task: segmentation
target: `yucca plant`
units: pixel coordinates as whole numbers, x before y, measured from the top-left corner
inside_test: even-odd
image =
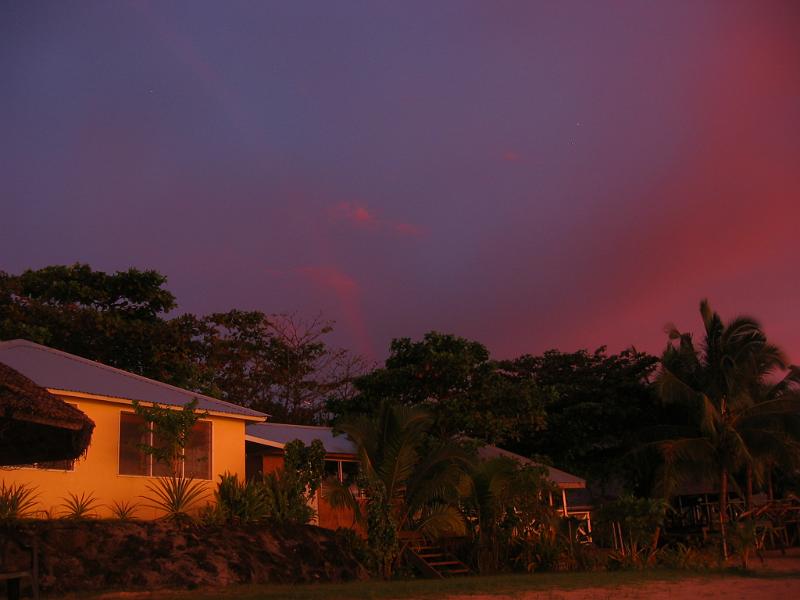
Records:
[[[208,492],[205,482],[177,476],[159,478],[153,484],[148,484],[147,488],[151,494],[143,497],[148,506],[163,511],[165,518],[181,521],[187,521],[192,519],[191,512],[200,502],[208,496]]]
[[[63,501],[60,506],[65,508],[61,518],[72,519],[83,519],[94,518],[97,516],[95,511],[100,505],[92,493],[83,492],[80,496],[74,493],[70,493],[62,499]]]
[[[125,500],[119,501],[115,500],[110,507],[113,515],[117,519],[124,521],[133,519],[138,506],[137,504]]]
[[[0,482],[0,521],[7,521],[26,518],[33,516],[38,494],[35,487],[22,483],[5,485],[5,482]]]

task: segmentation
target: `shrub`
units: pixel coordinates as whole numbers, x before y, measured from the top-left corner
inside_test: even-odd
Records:
[[[261,488],[265,504],[266,518],[275,523],[282,525],[289,524],[293,525],[309,523],[314,517],[316,512],[308,505],[305,485],[298,475],[285,469],[281,469],[266,474],[257,485]]]
[[[219,518],[226,522],[233,522],[248,523],[262,520],[268,515],[268,507],[264,492],[258,481],[239,481],[236,474],[225,473],[221,476],[214,494]]]
[[[83,492],[80,496],[74,493],[69,493],[67,497],[63,498],[61,505],[65,510],[61,517],[68,519],[84,519],[96,517],[95,509],[100,506],[92,493]]]
[[[138,505],[125,500],[119,501],[114,500],[110,507],[114,517],[120,520],[125,521],[133,519],[135,513],[138,508]]]
[[[739,557],[741,561],[741,566],[743,570],[748,570],[750,556],[757,551],[756,525],[754,520],[750,519],[746,519],[731,524],[728,534],[733,553]]]
[[[183,477],[161,477],[147,486],[151,495],[142,497],[148,502],[147,506],[163,511],[166,518],[178,521],[188,521],[192,518],[190,514],[200,501],[208,495],[205,482]]]
[[[719,553],[709,548],[699,548],[693,545],[686,544],[678,542],[673,545],[668,546],[662,549],[658,557],[658,564],[667,568],[685,570],[703,570],[719,567]]]
[[[35,487],[23,483],[6,485],[5,482],[0,482],[0,521],[6,521],[27,518],[33,516],[38,494]]]
[[[601,507],[597,514],[595,522],[599,530],[606,530],[606,534],[612,541],[614,550],[609,554],[609,568],[641,568],[655,564],[659,551],[658,547],[661,531],[669,504],[664,499],[637,498],[630,496],[624,496]]]

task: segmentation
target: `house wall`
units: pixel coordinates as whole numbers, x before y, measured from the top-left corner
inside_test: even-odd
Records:
[[[76,406],[95,422],[95,428],[87,454],[75,462],[74,471],[47,470],[32,468],[0,468],[0,479],[7,484],[22,483],[37,486],[39,509],[56,516],[65,510],[61,505],[69,493],[92,493],[100,505],[96,510],[97,516],[106,517],[113,516],[110,507],[114,501],[125,501],[139,505],[134,516],[147,519],[161,516],[156,509],[145,507],[146,501],[141,497],[149,493],[147,485],[157,481],[155,477],[119,474],[119,443],[120,411],[132,411],[131,405],[110,401],[62,396],[63,400]],[[212,421],[211,479],[208,483],[208,502],[213,500],[212,492],[221,474],[227,472],[237,474],[241,480],[245,475],[245,421],[233,418],[210,416],[203,418]]]
[[[324,500],[322,485],[311,503],[312,508],[317,512],[317,517],[313,523],[321,527],[335,530],[340,527],[347,528],[352,528],[363,534],[363,528],[355,522],[353,511],[348,509],[334,509]],[[260,472],[266,474],[277,470],[283,467],[284,463],[283,453],[278,450],[265,450],[266,453],[260,456],[262,463]],[[331,455],[326,458],[340,458],[340,455]]]

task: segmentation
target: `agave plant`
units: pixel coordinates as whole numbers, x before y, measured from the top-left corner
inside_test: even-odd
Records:
[[[110,507],[113,515],[117,519],[124,521],[133,519],[138,506],[137,504],[125,500],[119,501],[115,500]]]
[[[0,521],[6,521],[25,518],[33,516],[38,494],[35,487],[23,483],[6,485],[5,482],[0,481]]]
[[[80,496],[74,493],[70,493],[62,499],[63,501],[60,506],[64,508],[64,512],[61,518],[72,519],[84,519],[96,517],[96,510],[100,505],[92,493],[83,492]]]
[[[165,518],[176,520],[191,520],[191,512],[200,502],[208,496],[208,492],[205,482],[177,476],[159,478],[147,487],[151,494],[143,497],[149,507],[155,508],[163,512]]]

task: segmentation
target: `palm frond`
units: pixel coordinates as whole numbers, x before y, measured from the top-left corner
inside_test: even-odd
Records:
[[[362,522],[363,518],[360,505],[349,484],[341,482],[335,477],[331,477],[326,479],[322,487],[322,497],[332,508],[352,511],[355,521]]]
[[[416,529],[425,538],[430,540],[448,536],[460,536],[466,534],[466,525],[462,513],[457,507],[447,504],[437,504],[428,508],[418,521]]]

